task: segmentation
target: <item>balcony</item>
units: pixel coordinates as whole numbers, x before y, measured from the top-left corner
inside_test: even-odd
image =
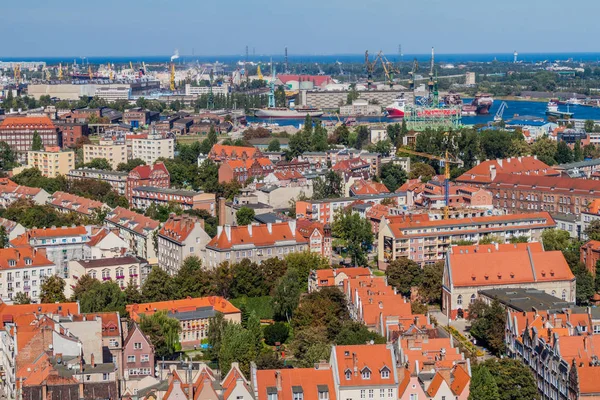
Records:
[[[122,275],[118,275],[117,274],[116,279],[124,279],[125,277],[125,275],[124,275],[120,274]]]
[[[25,290],[27,292],[31,290],[30,286],[24,286],[23,290],[24,288],[24,292]]]

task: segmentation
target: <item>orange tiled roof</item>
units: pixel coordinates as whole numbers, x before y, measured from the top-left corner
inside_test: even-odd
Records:
[[[385,185],[379,182],[367,181],[361,178],[352,185],[350,190],[356,195],[365,195],[385,193],[389,193],[389,191]]]
[[[596,366],[591,366],[585,363],[583,365],[577,364],[575,366],[577,369],[577,375],[579,383],[579,395],[588,394],[596,394],[596,395],[600,393],[600,383],[598,382],[598,378],[600,375],[600,367]]]
[[[460,396],[466,388],[468,388],[470,380],[470,376],[463,366],[457,364],[452,371],[453,378],[454,378],[450,386],[452,391],[455,395]]]
[[[118,225],[134,231],[137,233],[145,235],[159,227],[160,222],[152,219],[141,214],[136,213],[122,207],[117,207],[107,215],[106,220]]]
[[[101,319],[102,325],[102,336],[107,337],[120,336],[120,320],[118,312],[101,312],[97,313],[89,313],[79,314],[73,315],[73,321],[89,321],[94,320],[98,317],[102,318]]]
[[[308,240],[313,233],[315,229],[319,231],[321,235],[325,235],[324,234],[325,225],[322,223],[317,221],[313,221],[303,218],[301,218],[296,220],[297,231],[305,238]]]
[[[385,218],[388,217],[391,209],[391,207],[385,205],[379,204],[374,204],[366,213],[366,217],[374,220],[381,221]]]
[[[475,245],[458,246],[456,245],[451,246],[451,252],[460,254],[479,253],[505,252],[526,251],[528,249],[532,252],[543,252],[544,250],[541,242],[532,242],[530,243],[519,243],[513,244],[509,243],[503,244]]]
[[[241,157],[244,152],[248,157],[252,158],[257,151],[257,149],[253,147],[234,146],[214,144],[210,152],[216,154],[217,157],[221,157],[224,154],[227,158],[231,158],[232,156],[237,157]]]
[[[258,400],[268,400],[267,388],[277,388],[277,377],[280,376],[281,389],[278,393],[278,400],[293,400],[293,386],[303,387],[303,400],[319,400],[317,386],[324,385],[328,387],[329,400],[336,400],[336,392],[332,372],[329,368],[325,369],[305,368],[295,368],[293,369],[269,370],[258,370],[256,374],[257,380]]]
[[[492,160],[484,161],[463,174],[456,179],[457,182],[491,183],[490,167],[494,167],[497,174],[512,174],[529,175],[538,177],[543,176],[559,176],[560,173],[541,161],[534,157],[516,157],[504,159]]]
[[[101,209],[106,206],[104,203],[68,193],[64,192],[56,192],[49,198],[49,203],[56,207],[63,208],[83,214],[91,216],[93,211]]]
[[[276,242],[285,241],[294,241],[297,243],[307,243],[307,241],[296,229],[292,229],[291,224],[287,222],[266,224],[243,226],[236,226],[226,227],[206,245],[207,248],[222,250],[230,249],[236,245],[253,244],[258,247],[261,246],[273,246]],[[230,230],[231,237],[228,237],[227,231]]]
[[[11,269],[35,267],[48,266],[55,266],[46,256],[45,251],[35,249],[30,246],[26,247],[0,249],[0,269]],[[31,260],[31,264],[27,264],[27,260]],[[12,261],[15,265],[10,265]]]
[[[390,349],[383,343],[378,345],[361,345],[339,346],[334,347],[335,352],[334,356],[337,360],[338,372],[338,380],[345,386],[368,386],[390,384],[394,384],[394,379],[393,368],[395,368],[395,360],[393,360]],[[370,372],[370,379],[362,379],[362,372],[366,367]],[[388,378],[382,378],[380,371],[386,367],[390,372]],[[350,379],[346,379],[346,372],[350,371]],[[357,375],[354,374],[354,367],[357,366]]]
[[[520,251],[504,252],[492,252],[461,254],[455,251],[447,257],[450,268],[451,284],[456,287],[465,287],[499,285],[516,285],[537,282],[570,281],[575,278],[568,265],[561,251],[537,252]]]
[[[600,214],[600,199],[595,199],[589,203],[588,204],[587,209],[588,207],[588,212],[595,214]],[[600,171],[595,171],[599,173],[600,173]]]
[[[49,117],[6,117],[0,124],[0,129],[11,129],[28,127],[29,128],[51,129],[56,128],[52,121]]]
[[[151,174],[156,171],[162,171],[169,176],[169,172],[163,162],[158,162],[151,166],[147,165],[141,165],[136,167],[130,172],[129,177],[139,176],[139,179],[149,179]]]
[[[175,216],[168,219],[158,233],[162,236],[167,237],[178,242],[184,242],[195,227],[198,222],[200,221],[198,217],[186,215],[179,216]]]
[[[81,236],[87,234],[86,228],[83,226],[78,226],[74,227],[61,227],[43,228],[31,229],[11,241],[11,244],[16,247],[29,246],[30,239],[43,238],[57,238],[69,236]]]
[[[240,313],[239,309],[232,305],[229,301],[222,297],[218,296],[210,296],[208,297],[194,298],[148,303],[127,305],[126,308],[133,320],[138,322],[140,314],[150,315],[157,311],[163,310],[168,311],[174,310],[180,312],[195,310],[200,307],[213,307],[214,310],[225,314]]]

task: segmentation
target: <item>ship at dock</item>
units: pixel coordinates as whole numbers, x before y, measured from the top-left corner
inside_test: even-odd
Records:
[[[254,116],[258,118],[269,119],[304,119],[307,115],[313,118],[317,118],[323,116],[323,111],[319,109],[312,107],[297,107],[292,109],[283,107],[266,107],[268,108],[256,109],[254,111]]]
[[[491,108],[493,106],[494,100],[491,94],[486,93],[482,93],[476,95],[471,104],[471,105],[475,107],[475,113],[478,115],[488,115]]]
[[[561,119],[569,119],[573,117],[574,113],[568,111],[564,112],[565,111],[559,111],[558,106],[558,101],[556,100],[550,100],[547,105],[546,112],[545,112],[547,116],[556,118]]]
[[[443,97],[443,102],[444,106],[450,106],[448,107],[456,106],[460,107],[462,117],[463,116],[477,116],[477,107],[471,104],[465,104],[459,94],[451,92]]]

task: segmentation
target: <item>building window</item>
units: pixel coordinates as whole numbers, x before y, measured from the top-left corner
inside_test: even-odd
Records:
[[[470,303],[473,304],[475,302],[476,298],[475,294],[473,294],[470,299]]]
[[[142,349],[142,345],[141,342],[135,342],[134,344],[134,348],[135,350],[139,350]]]
[[[389,377],[389,370],[386,368],[381,371],[381,378],[384,379],[388,379]]]
[[[366,392],[364,389],[360,391],[360,398],[362,399],[366,398]]]
[[[352,375],[350,371],[346,371],[345,375],[346,379],[346,380],[350,380],[351,379],[351,375]]]
[[[370,371],[367,369],[366,369],[362,371],[362,379],[370,379],[370,375],[371,375]]]
[[[140,361],[143,362],[149,362],[149,355],[147,354],[142,354],[141,357]]]
[[[303,400],[303,393],[301,392],[297,392],[293,393],[293,400]]]
[[[393,398],[394,396],[394,390],[390,388],[389,390],[388,388],[388,398]]]
[[[329,395],[327,391],[319,391],[318,394],[318,400],[329,400]]]
[[[463,302],[462,295],[458,295],[457,300],[457,305],[462,305]]]
[[[369,389],[368,395],[370,400],[371,399],[374,398],[374,391],[373,389]]]
[[[134,363],[136,359],[135,355],[131,355],[127,357],[127,362],[130,363]]]
[[[566,290],[563,289],[561,298],[562,298],[563,301],[567,301],[566,300],[567,293]]]

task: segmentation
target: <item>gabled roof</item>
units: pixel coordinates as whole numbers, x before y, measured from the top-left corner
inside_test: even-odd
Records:
[[[496,174],[514,174],[536,176],[536,177],[545,176],[558,176],[561,174],[535,157],[527,156],[529,157],[516,157],[504,159],[488,160],[482,162],[457,178],[456,181],[459,182],[488,183],[492,182],[490,168],[495,168]]]
[[[307,239],[297,232],[295,228],[290,222],[280,222],[282,223],[265,224],[242,226],[225,226],[223,230],[208,243],[206,247],[211,249],[220,250],[227,250],[237,245],[252,245],[259,247],[274,246],[276,242],[293,241],[297,243],[307,243]]]
[[[169,177],[169,173],[163,162],[158,162],[151,166],[147,165],[141,165],[134,168],[129,174],[128,178],[137,178],[145,180],[150,178],[153,172],[161,171],[164,172]]]
[[[453,380],[450,387],[453,393],[457,396],[461,395],[465,389],[469,387],[470,379],[469,373],[465,369],[462,365],[456,365],[452,372]]]
[[[369,181],[363,180],[365,179],[360,179],[353,183],[354,184],[350,187],[350,191],[355,195],[366,195],[373,194],[388,193],[390,192],[384,184],[377,182]]]
[[[120,330],[120,317],[118,312],[100,312],[98,313],[91,313],[77,314],[72,316],[74,321],[89,321],[94,320],[97,318],[101,318],[102,328],[102,337],[116,337],[121,335]]]
[[[17,248],[12,248],[0,249],[0,270],[6,270],[22,268],[40,267],[49,266],[55,266],[46,256],[45,251],[35,249],[29,246],[24,246]]]
[[[136,213],[122,207],[117,207],[107,215],[105,220],[111,222],[116,225],[123,227],[142,235],[147,236],[149,232],[153,231],[159,227],[160,222],[152,219],[141,214]]]
[[[79,313],[79,303],[50,303],[32,304],[16,305],[14,304],[10,305],[0,302],[0,322],[3,324],[14,321],[19,316],[28,316],[33,317],[34,315],[47,314],[57,314],[63,316],[75,314]]]
[[[217,144],[214,144],[209,153],[214,154],[217,158],[225,156],[227,158],[237,157],[241,157],[245,153],[247,157],[252,158],[258,150],[254,147],[233,146]]]
[[[299,368],[275,370],[260,370],[256,371],[256,379],[258,395],[258,400],[268,400],[268,391],[273,390],[277,391],[278,396],[278,400],[294,400],[294,391],[302,390],[304,400],[319,400],[319,391],[328,392],[328,400],[336,400],[336,390],[331,368]],[[279,376],[281,386],[281,390],[277,390],[277,382]]]
[[[229,301],[222,297],[218,296],[208,296],[210,297],[190,298],[158,302],[137,304],[130,304],[125,307],[130,314],[131,318],[135,321],[139,320],[141,314],[147,315],[151,315],[157,311],[163,310],[174,313],[182,313],[190,311],[194,311],[199,308],[208,307],[225,314],[240,313],[239,309],[232,305]]]
[[[54,206],[90,216],[95,211],[108,206],[101,202],[64,192],[54,192],[48,200],[49,203]]]
[[[54,129],[55,127],[52,121],[49,117],[6,117],[0,124],[0,129],[6,129],[27,128],[36,129],[34,128],[43,129]]]
[[[395,368],[395,361],[392,356],[392,351],[384,344],[377,344],[373,345],[363,345],[335,346],[333,356],[336,360],[338,375],[338,380],[341,386],[369,386],[391,384],[389,385],[397,384],[393,373],[389,373],[389,378],[382,378],[378,372],[385,366],[392,370]],[[372,371],[370,379],[363,379],[360,373],[354,374],[354,366],[358,371],[362,371],[364,367],[368,367]],[[346,379],[345,371],[351,370],[350,379]]]
[[[201,225],[199,217],[184,215],[186,214],[178,216],[171,216],[159,231],[160,235],[171,239],[180,243],[184,242],[191,233],[196,227]]]

